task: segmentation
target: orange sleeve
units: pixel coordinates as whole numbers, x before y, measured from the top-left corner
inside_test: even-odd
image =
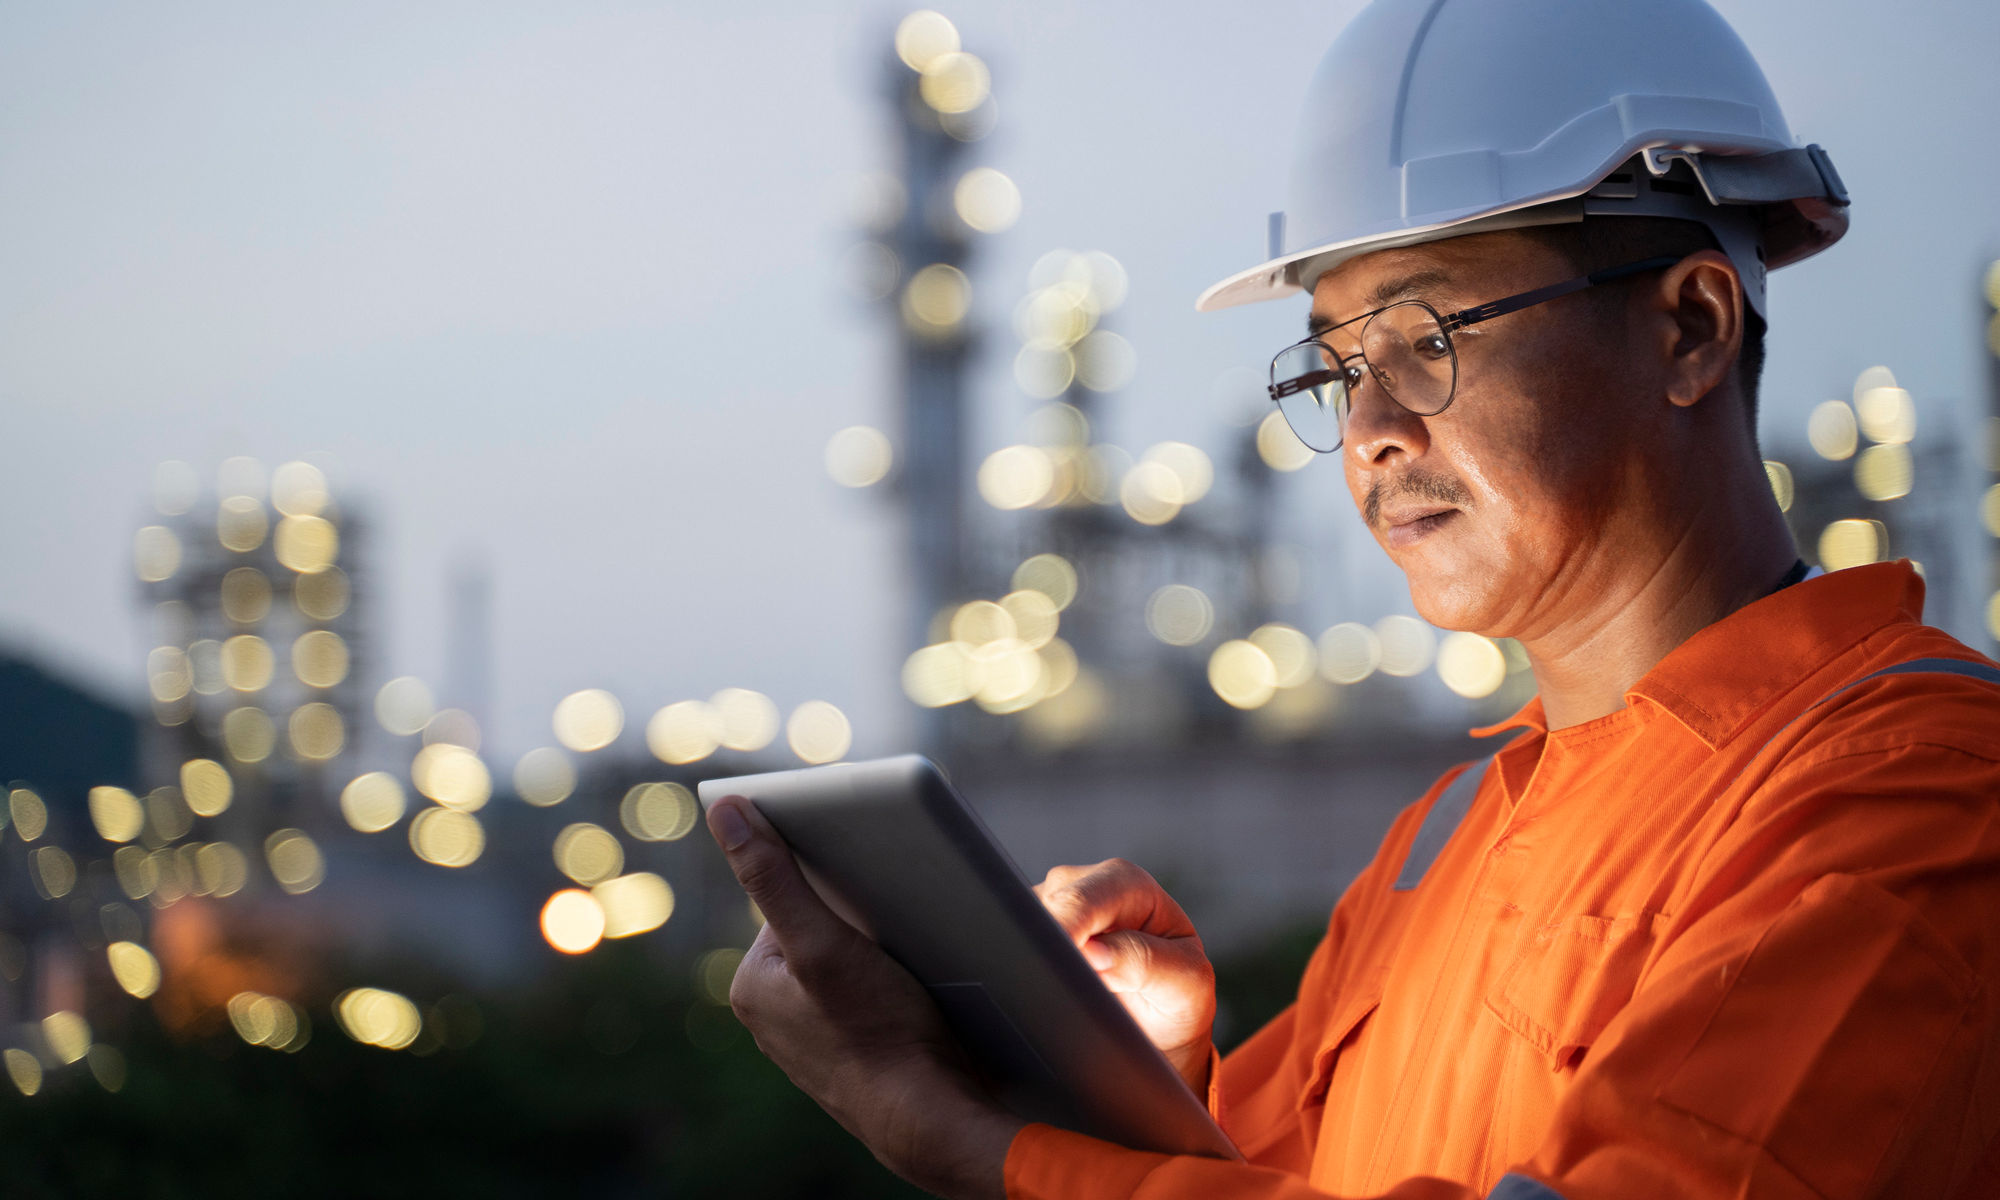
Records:
[[[2000,743],[1990,755],[1913,741],[1906,729],[1795,761],[1763,787],[1703,858],[1704,875],[1676,914],[1660,914],[1660,932],[1629,999],[1587,1041],[1580,1066],[1557,1044],[1549,1069],[1576,1072],[1539,1151],[1490,1194],[1530,1200],[1592,1200],[1753,1195],[1818,1200],[1920,1195],[1949,1200],[1999,1194],[2000,1164]],[[1018,1134],[1005,1164],[1007,1195],[1025,1200],[1325,1200],[1294,1167],[1149,1154],[1036,1124]],[[1383,1193],[1398,1200],[1475,1200],[1481,1193],[1460,1183],[1412,1178]],[[1238,1052],[1247,1076],[1273,1054],[1260,1035]],[[1559,1003],[1589,979],[1549,978],[1546,993]],[[1233,1116],[1231,1061],[1224,1061],[1223,1117]]]

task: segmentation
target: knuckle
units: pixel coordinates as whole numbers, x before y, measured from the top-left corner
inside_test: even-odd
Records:
[[[740,885],[754,898],[769,895],[777,888],[782,877],[782,873],[777,855],[762,847],[746,852],[734,862],[734,872]]]

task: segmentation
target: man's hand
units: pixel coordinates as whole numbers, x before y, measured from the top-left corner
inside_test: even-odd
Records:
[[[1002,1197],[1004,1157],[1022,1122],[980,1092],[925,989],[876,944],[840,919],[812,890],[783,841],[748,800],[728,796],[709,809],[708,824],[737,878],[767,920],[739,968],[730,990],[731,1006],[763,1051],[799,1086],[891,1169],[919,1186],[945,1196]]]
[[[1057,866],[1034,891],[1113,993],[1117,994],[1152,1042],[1166,1055],[1197,1095],[1206,1094],[1210,1064],[1211,1034],[1216,1005],[1213,968],[1206,957],[1196,931],[1181,908],[1146,871],[1120,858],[1087,867]]]

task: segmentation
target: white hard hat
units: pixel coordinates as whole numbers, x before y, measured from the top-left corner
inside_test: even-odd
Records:
[[[1751,306],[1763,315],[1764,269],[1798,261],[1834,243],[1846,230],[1848,197],[1826,154],[1816,146],[1796,146],[1768,83],[1741,39],[1704,0],[1375,0],[1341,32],[1312,80],[1299,128],[1289,208],[1270,217],[1268,260],[1204,291],[1196,309],[1207,311],[1310,290],[1324,271],[1364,252],[1496,229],[1574,221],[1600,214],[1666,216],[1705,222],[1737,265]]]

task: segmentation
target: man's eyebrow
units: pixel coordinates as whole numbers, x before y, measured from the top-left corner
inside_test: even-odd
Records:
[[[1379,309],[1399,300],[1408,299],[1451,282],[1451,274],[1442,268],[1428,267],[1383,281],[1363,298],[1368,310]],[[1307,336],[1312,337],[1343,323],[1323,314],[1311,313],[1307,322]]]

